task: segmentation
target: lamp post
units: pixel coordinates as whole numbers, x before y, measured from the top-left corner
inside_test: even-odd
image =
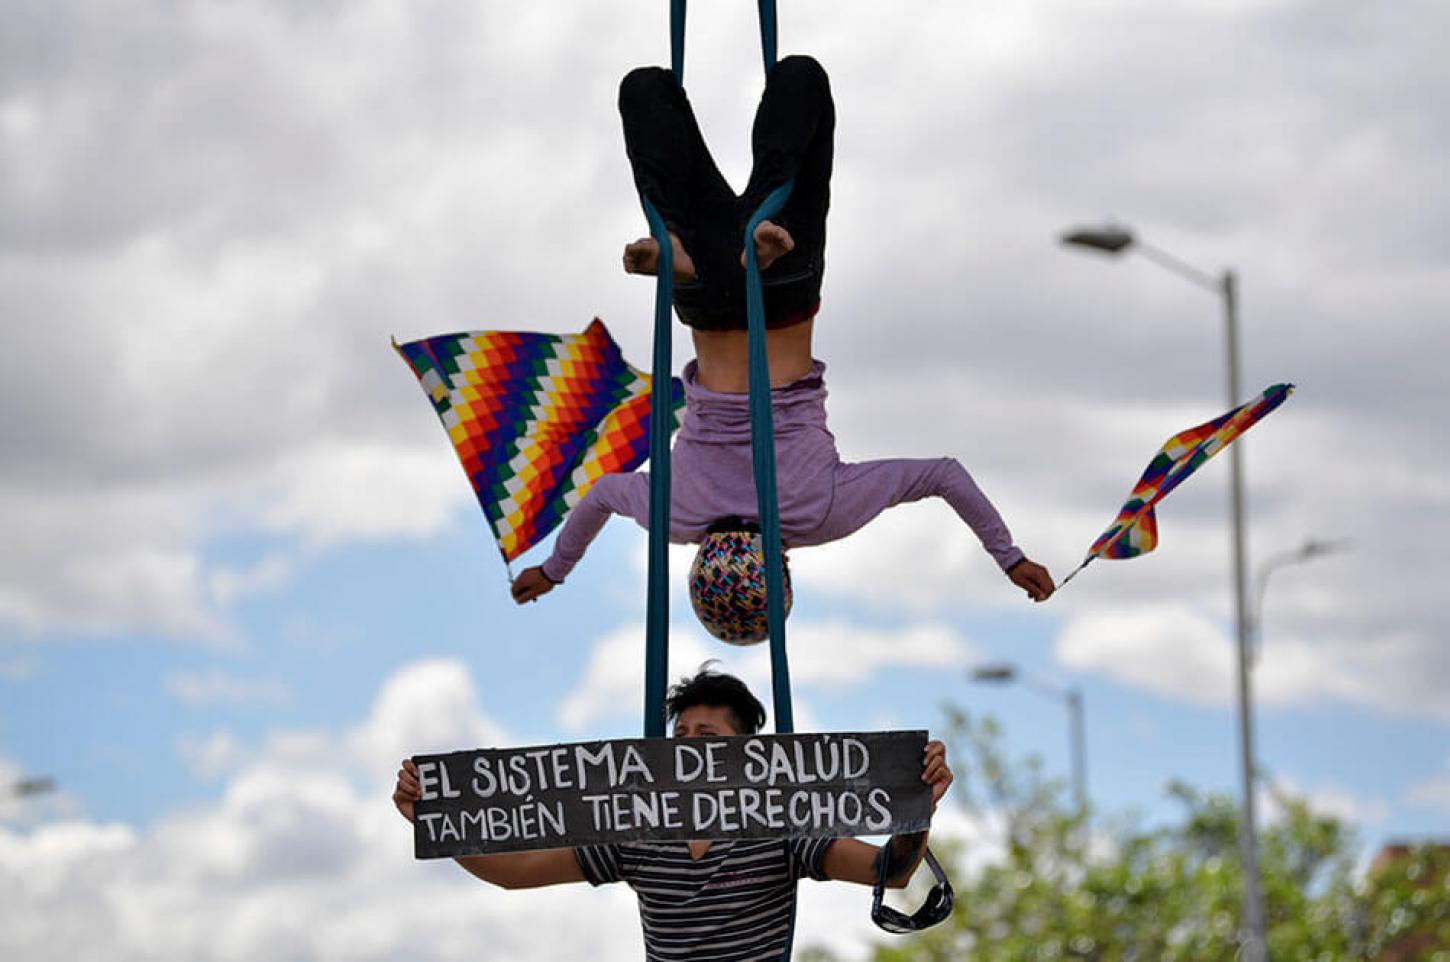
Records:
[[[1266,958],[1266,929],[1263,897],[1257,857],[1254,787],[1255,770],[1250,677],[1250,617],[1247,587],[1247,555],[1244,537],[1243,474],[1240,444],[1229,445],[1230,471],[1231,556],[1234,590],[1238,701],[1242,792],[1239,840],[1244,879],[1240,942],[1243,962],[1259,962]],[[1230,410],[1240,404],[1237,283],[1233,270],[1214,276],[1138,239],[1130,230],[1119,224],[1096,228],[1075,228],[1060,236],[1064,245],[1083,247],[1114,255],[1132,250],[1189,281],[1220,296],[1224,307],[1227,363],[1227,393]]]
[[[49,777],[37,777],[19,780],[13,783],[11,787],[12,796],[19,798],[27,797],[45,793],[54,790],[56,786],[54,780]]]
[[[1027,688],[1045,696],[1064,703],[1068,711],[1073,791],[1079,813],[1086,813],[1088,806],[1083,701],[1080,689],[1073,687],[1064,688],[1024,676],[1015,665],[1008,663],[995,663],[976,667],[970,674],[973,681],[989,683],[1008,683],[1019,681]]]
[[[1274,571],[1291,565],[1305,563],[1324,556],[1348,550],[1353,543],[1347,539],[1329,541],[1310,538],[1297,548],[1274,555],[1260,568],[1256,581],[1255,601],[1253,620],[1255,647],[1253,654],[1255,661],[1263,644],[1263,611],[1264,599],[1269,577]]]

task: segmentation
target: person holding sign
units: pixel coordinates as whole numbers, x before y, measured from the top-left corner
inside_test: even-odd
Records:
[[[926,851],[927,831],[896,837],[880,848],[853,838],[816,837],[620,843],[457,857],[458,864],[481,880],[510,890],[586,881],[595,886],[623,881],[637,893],[648,959],[657,961],[707,957],[724,962],[779,959],[788,941],[797,881],[804,878],[878,884],[878,866],[890,865],[887,886],[903,888]],[[765,722],[765,709],[739,678],[705,669],[670,689],[666,705],[676,739],[705,739],[756,734]],[[932,810],[954,780],[943,743],[931,740],[923,753],[921,780],[930,787]],[[412,823],[416,817],[415,805],[423,796],[417,765],[406,759],[398,773],[393,799],[399,812]]]
[[[764,632],[733,631],[724,617],[716,624],[702,612],[701,597],[752,591],[760,597],[744,609],[763,608],[763,583],[756,518],[748,396],[748,356],[741,239],[747,218],[768,193],[791,178],[795,184],[777,222],[762,221],[753,237],[763,274],[782,539],[787,548],[825,544],[849,536],[892,506],[938,496],[949,504],[1011,581],[1038,602],[1055,590],[1051,575],[1017,548],[1001,516],[956,459],[895,459],[843,463],[826,422],[824,364],[814,357],[812,343],[824,262],[825,228],[833,154],[835,111],[826,71],[811,57],[783,58],[770,70],[752,134],[755,166],[743,197],[736,197],[709,155],[684,92],[667,69],[641,67],[621,83],[620,104],[626,144],[637,187],[657,205],[672,234],[675,310],[692,332],[696,355],[683,369],[687,410],[672,452],[671,541],[702,545],[691,579],[692,600],[707,629],[725,641],[759,641]],[[563,582],[611,515],[624,515],[648,526],[649,478],[645,472],[601,476],[569,514],[547,561],[522,572],[513,582],[511,594],[519,604],[536,600]],[[625,247],[624,266],[629,273],[655,274],[659,244],[645,237]]]

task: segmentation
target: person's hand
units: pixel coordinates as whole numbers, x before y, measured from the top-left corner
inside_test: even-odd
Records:
[[[511,586],[511,594],[516,603],[521,604],[536,600],[553,589],[556,583],[552,581],[544,574],[541,566],[535,566],[525,570],[515,578]]]
[[[932,805],[934,813],[937,804],[954,780],[954,776],[946,760],[946,746],[940,740],[931,740],[926,746],[924,754],[922,780],[930,786],[932,791]]]
[[[1054,593],[1055,585],[1049,572],[1042,566],[1025,558],[1015,564],[1007,573],[1013,584],[1023,589],[1034,602],[1044,601]]]
[[[393,797],[395,805],[399,811],[410,823],[414,821],[414,804],[421,796],[421,791],[414,762],[410,759],[405,759],[401,764]]]

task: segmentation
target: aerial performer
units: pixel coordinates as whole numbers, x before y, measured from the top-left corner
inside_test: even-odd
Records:
[[[457,857],[457,863],[477,878],[508,890],[587,881],[596,886],[623,881],[637,893],[647,958],[653,962],[707,958],[721,962],[771,962],[781,959],[790,941],[797,880],[804,878],[844,881],[876,886],[878,901],[882,887],[903,888],[926,852],[928,831],[894,837],[879,848],[854,838],[817,837],[622,843]],[[676,738],[709,738],[756,734],[766,720],[763,706],[739,679],[706,668],[672,688],[664,704]],[[939,887],[912,917],[888,909],[884,919],[878,909],[873,917],[891,932],[913,931],[940,922],[951,911],[951,898],[938,895],[944,883],[940,869],[929,856]],[[953,780],[943,743],[931,740],[924,749],[921,780],[930,786],[933,810]],[[400,813],[411,822],[421,793],[416,764],[405,759],[398,773],[393,800]]]
[[[757,641],[765,636],[764,576],[752,466],[743,236],[747,219],[771,191],[793,178],[795,186],[779,215],[758,225],[753,238],[763,280],[782,542],[786,548],[820,545],[850,536],[891,506],[935,496],[946,500],[1010,580],[1034,601],[1044,601],[1056,588],[1050,573],[1016,546],[1002,517],[955,458],[842,462],[826,422],[824,365],[811,350],[823,274],[835,114],[827,73],[814,58],[792,55],[771,68],[752,129],[753,169],[743,197],[733,193],[708,152],[685,92],[668,69],[639,68],[626,75],[618,96],[626,147],[638,190],[655,202],[669,229],[674,276],[673,305],[680,320],[691,328],[696,357],[684,367],[685,417],[672,448],[671,541],[701,545],[691,572],[691,598],[705,628],[727,641]],[[634,472],[601,476],[567,516],[549,558],[514,578],[511,593],[517,603],[533,602],[563,582],[611,515],[623,514],[648,527],[649,474]],[[653,276],[659,260],[658,244],[651,236],[626,245],[622,261],[627,272]]]

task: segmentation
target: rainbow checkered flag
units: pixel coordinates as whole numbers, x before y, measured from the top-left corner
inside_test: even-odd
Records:
[[[628,365],[603,323],[596,317],[582,334],[568,335],[494,331],[450,334],[394,345],[414,373],[448,433],[496,539],[506,565],[548,535],[602,474],[633,471],[648,457],[651,377]],[[673,408],[677,413],[684,401],[682,382],[672,378]]]
[[[1293,391],[1293,384],[1275,384],[1252,400],[1215,419],[1177,434],[1168,440],[1149,464],[1113,523],[1094,542],[1080,566],[1062,580],[1064,585],[1095,558],[1128,559],[1152,551],[1158,542],[1154,507],[1206,461],[1222,450],[1265,416],[1281,405]]]

